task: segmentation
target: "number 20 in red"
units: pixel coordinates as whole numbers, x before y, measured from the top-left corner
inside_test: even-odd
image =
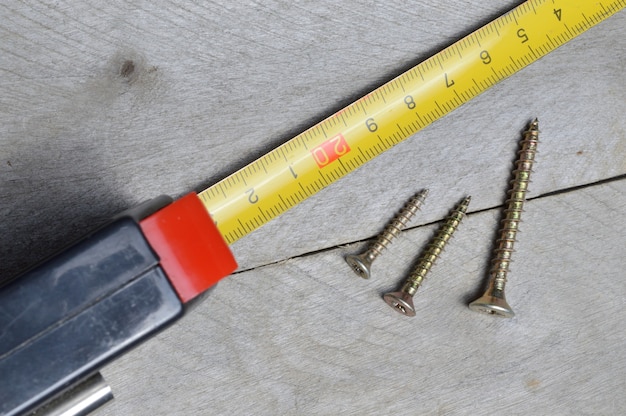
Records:
[[[318,166],[321,168],[336,160],[341,156],[344,155],[350,151],[350,147],[341,133],[327,140],[310,151]]]

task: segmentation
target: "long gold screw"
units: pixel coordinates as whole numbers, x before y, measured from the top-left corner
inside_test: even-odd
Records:
[[[472,198],[468,196],[459,203],[449,215],[430,242],[415,268],[406,280],[400,291],[388,293],[383,296],[384,301],[397,311],[407,316],[415,316],[415,310],[413,302],[413,297],[417,290],[458,227],[466,212],[471,199]]]
[[[536,118],[524,133],[521,143],[518,158],[511,182],[511,188],[508,192],[509,196],[505,204],[504,216],[501,222],[500,236],[496,242],[490,269],[488,287],[482,296],[468,305],[471,310],[497,316],[509,318],[514,317],[514,312],[507,302],[504,292],[515,241],[520,222],[533,164],[537,150],[539,138],[538,120]]]
[[[405,204],[403,208],[385,228],[376,239],[374,243],[363,253],[359,255],[348,255],[345,259],[355,273],[365,279],[369,279],[371,275],[371,267],[372,263],[402,230],[410,220],[422,206],[428,193],[428,189],[424,189],[415,195]]]

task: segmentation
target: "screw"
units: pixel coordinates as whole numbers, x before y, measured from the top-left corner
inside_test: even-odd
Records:
[[[359,255],[348,255],[345,259],[355,273],[365,279],[369,279],[371,274],[370,268],[372,263],[401,231],[421,207],[428,193],[428,189],[424,189],[415,195],[405,204],[403,208],[385,228],[366,252]]]
[[[415,316],[415,309],[413,303],[413,297],[423,280],[430,270],[458,227],[466,212],[471,199],[472,198],[468,196],[460,202],[448,216],[445,221],[427,246],[425,252],[420,258],[417,265],[403,285],[400,291],[388,293],[383,296],[384,301],[397,311],[407,316]]]
[[[469,304],[471,310],[497,316],[509,318],[514,317],[514,312],[507,302],[505,296],[505,287],[515,241],[528,188],[530,177],[539,139],[538,121],[536,118],[524,133],[519,152],[519,156],[516,162],[516,168],[513,172],[513,178],[511,182],[511,188],[508,192],[509,196],[505,204],[504,217],[501,221],[500,238],[496,240],[496,247],[494,251],[489,274],[489,281],[487,289],[481,297]]]

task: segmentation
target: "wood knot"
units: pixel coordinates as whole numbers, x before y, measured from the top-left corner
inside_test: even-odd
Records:
[[[133,61],[131,60],[125,60],[122,64],[120,70],[120,76],[126,78],[127,78],[131,77],[135,70],[135,65]]]

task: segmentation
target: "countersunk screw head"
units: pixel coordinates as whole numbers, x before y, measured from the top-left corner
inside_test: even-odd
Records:
[[[478,299],[470,303],[469,307],[471,310],[505,318],[511,318],[515,315],[512,309],[509,305],[504,297],[498,297],[485,294]]]
[[[365,279],[369,279],[371,275],[370,273],[371,261],[368,257],[366,252],[360,255],[348,255],[345,259],[346,261],[356,274]]]
[[[414,306],[413,301],[413,296],[405,292],[399,291],[385,294],[383,298],[387,304],[400,313],[412,317],[416,315]]]

